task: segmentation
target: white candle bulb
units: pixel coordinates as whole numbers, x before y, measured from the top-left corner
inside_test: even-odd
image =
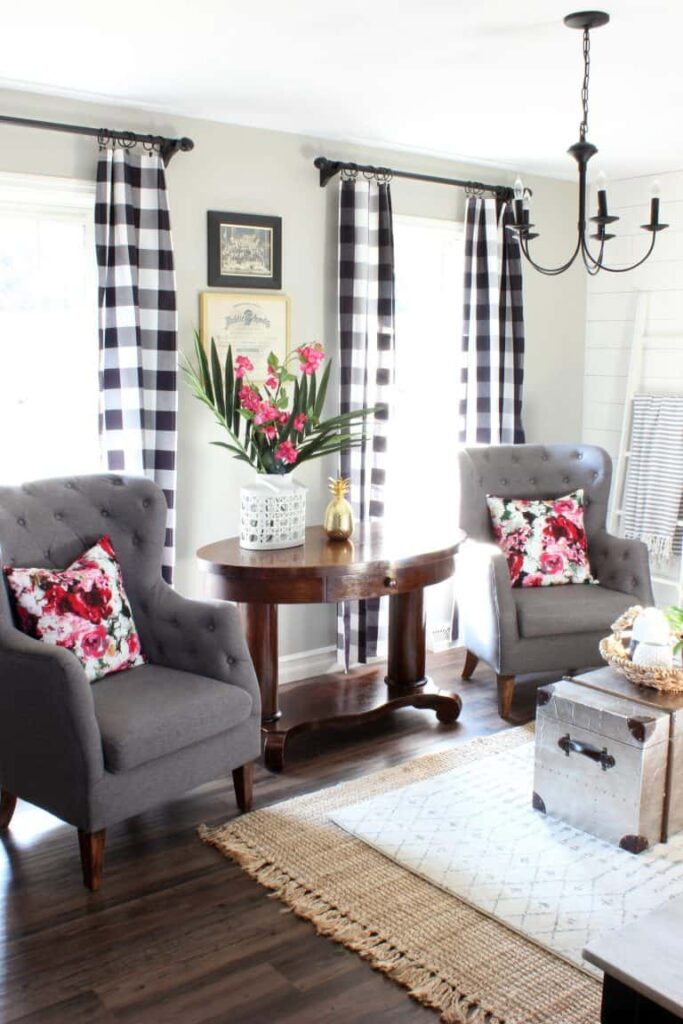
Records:
[[[514,183],[514,198],[517,200],[523,200],[524,196],[524,187],[521,178],[517,176]]]
[[[606,189],[607,177],[604,171],[600,170],[596,177],[596,186],[599,191]]]
[[[652,198],[659,198],[661,194],[661,186],[660,181],[656,179],[651,182],[650,193]]]

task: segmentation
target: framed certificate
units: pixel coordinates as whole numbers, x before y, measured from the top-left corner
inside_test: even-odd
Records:
[[[228,346],[232,345],[233,361],[239,354],[248,357],[254,365],[254,371],[249,375],[256,383],[262,383],[267,375],[267,363],[269,352],[274,352],[280,361],[284,361],[290,353],[290,301],[287,295],[261,295],[209,292],[200,294],[200,331],[202,342],[208,354],[210,350],[211,340],[215,341],[220,359],[224,361]]]

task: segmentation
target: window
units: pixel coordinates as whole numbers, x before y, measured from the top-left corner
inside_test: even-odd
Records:
[[[94,185],[67,179],[42,178],[38,176],[0,174],[0,350],[2,354],[0,381],[0,483],[7,484],[48,476],[97,471],[101,468],[98,432],[98,399],[97,280],[93,225]]]
[[[386,506],[391,519],[407,531],[423,528],[430,524],[446,535],[457,523],[458,482],[457,478],[458,412],[464,264],[463,227],[460,223],[416,217],[394,216],[396,294],[396,399],[390,422],[386,500]],[[428,590],[428,614],[432,627],[450,620],[452,588],[447,584]]]

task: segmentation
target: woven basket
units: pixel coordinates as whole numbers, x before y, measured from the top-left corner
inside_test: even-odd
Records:
[[[639,606],[632,606],[612,626],[613,633],[601,641],[599,647],[601,656],[614,670],[619,672],[636,685],[666,692],[683,692],[683,669],[676,667],[668,668],[634,665],[623,641],[624,635],[629,632],[637,616],[643,609]]]

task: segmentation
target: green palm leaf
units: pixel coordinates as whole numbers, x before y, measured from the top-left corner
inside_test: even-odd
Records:
[[[218,411],[224,417],[226,408],[224,397],[223,372],[214,338],[211,339],[211,370],[215,404]]]
[[[229,423],[233,420],[234,397],[235,383],[233,371],[233,362],[231,345],[229,345],[226,357],[225,366],[225,415],[226,419]]]
[[[331,368],[331,362],[328,362],[322,376],[313,412],[314,420],[319,420],[326,396]]]
[[[208,398],[212,403],[214,398],[213,391],[206,354],[198,332],[194,331],[195,352],[200,370],[202,384]]]

